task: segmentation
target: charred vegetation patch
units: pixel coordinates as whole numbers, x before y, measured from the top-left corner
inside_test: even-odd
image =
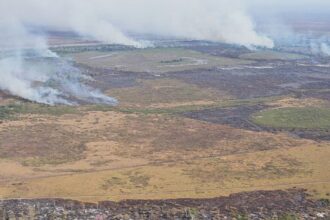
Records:
[[[329,217],[329,202],[324,200],[313,200],[309,199],[309,195],[302,189],[291,189],[289,190],[263,191],[246,192],[234,194],[226,197],[220,197],[209,199],[184,199],[162,200],[128,200],[119,202],[105,201],[97,203],[85,203],[72,200],[56,199],[14,200],[8,200],[0,201],[0,214],[6,218],[25,218],[48,219],[52,218],[87,219],[96,217],[110,219],[213,219],[295,219],[306,218],[317,219],[321,214],[325,218]]]
[[[219,124],[229,125],[233,127],[238,128],[246,129],[254,131],[262,131],[263,129],[254,123],[250,119],[250,115],[256,112],[258,112],[268,107],[264,105],[260,104],[258,105],[254,105],[250,106],[246,105],[233,107],[224,108],[204,109],[206,110],[187,112],[181,114],[185,117]]]
[[[296,76],[287,74],[266,74],[264,71],[259,74],[251,74],[241,75],[233,74],[232,71],[218,71],[212,70],[208,71],[204,71],[186,72],[177,73],[172,75],[174,77],[182,80],[189,83],[195,84],[203,88],[212,88],[227,92],[229,94],[239,99],[247,99],[251,98],[272,96],[279,95],[289,94],[291,90],[281,87],[280,85],[285,83],[292,82],[296,82],[297,80]],[[244,70],[237,70],[240,72],[244,72]]]

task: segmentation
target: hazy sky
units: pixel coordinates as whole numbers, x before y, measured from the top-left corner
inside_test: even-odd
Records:
[[[246,4],[249,10],[255,14],[259,14],[263,15],[268,14],[272,14],[279,17],[281,13],[292,13],[292,16],[295,16],[297,14],[327,14],[330,16],[330,0],[244,0],[247,2]]]
[[[272,25],[276,23],[286,23],[282,19],[290,16],[297,19],[306,18],[312,14],[321,17],[330,13],[330,0],[92,0],[6,0],[0,0],[0,35],[14,34],[13,39],[19,38],[21,43],[26,32],[24,28],[27,24],[35,26],[39,25],[49,27],[69,30],[109,43],[118,43],[137,46],[143,46],[139,43],[124,33],[131,32],[153,34],[165,36],[217,41],[238,44],[247,46],[252,45],[272,47],[272,41],[262,34],[256,32],[259,22],[268,22]],[[24,38],[33,40],[30,35]]]
[[[7,31],[11,29],[16,33],[17,26],[26,24],[49,26],[63,29],[63,28],[75,31],[81,34],[93,37],[99,40],[111,43],[118,43],[137,46],[142,46],[135,41],[124,34],[126,32],[132,32],[152,34],[175,37],[188,38],[200,40],[220,41],[248,46],[253,45],[272,47],[273,45],[270,39],[262,35],[255,32],[254,22],[242,4],[243,0],[127,0],[39,0],[0,0],[0,11],[3,28]]]
[[[312,8],[321,8],[321,9],[327,6],[330,6],[330,1],[326,0],[244,0],[250,5],[267,6],[272,6],[272,8],[281,9],[287,8],[292,10]]]

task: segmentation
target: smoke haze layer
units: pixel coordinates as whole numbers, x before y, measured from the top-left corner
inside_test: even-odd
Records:
[[[73,105],[83,102],[86,103],[96,103],[113,105],[118,102],[114,99],[102,94],[102,93],[84,84],[89,78],[81,73],[79,69],[75,67],[68,61],[52,55],[54,54],[46,51],[35,54],[33,50],[28,50],[28,56],[21,55],[19,56],[11,56],[0,60],[0,76],[1,80],[0,85],[0,89],[8,92],[14,95],[33,101],[45,104],[52,105],[58,104]]]
[[[54,53],[48,49],[47,41],[45,36],[37,35],[30,32],[23,22],[14,17],[8,16],[1,20],[0,27],[1,32],[0,39],[2,43],[0,52],[0,89],[13,95],[37,102],[51,105],[60,104],[73,105],[79,102],[101,103],[108,104],[116,104],[116,100],[106,96],[99,92],[83,84],[87,79],[82,73],[69,62],[59,57]]]
[[[274,47],[271,39],[255,31],[255,24],[248,14],[245,9],[243,0],[133,0],[55,0],[27,0],[23,1],[19,0],[2,0],[0,4],[0,10],[6,15],[9,11],[11,16],[26,24],[42,26],[75,31],[82,35],[88,36],[104,42],[129,45],[139,47],[144,45],[128,36],[127,32],[158,35],[191,39],[217,41],[248,46]]]
[[[2,52],[0,63],[0,89],[20,97],[45,104],[76,104],[73,100],[113,104],[117,101],[81,84],[86,78],[68,62],[63,60],[47,48],[47,37],[30,31],[30,27],[39,27],[58,30],[73,31],[81,35],[106,43],[127,45],[137,47],[144,47],[148,45],[141,41],[136,40],[125,33],[149,34],[199,40],[217,41],[248,46],[274,47],[271,39],[257,33],[254,29],[254,23],[250,18],[239,0],[134,0],[55,0],[1,0],[0,5],[0,48]]]
[[[321,5],[322,0],[303,0],[304,4],[294,1],[273,0],[267,1],[253,0],[115,0],[0,0],[0,52],[4,51],[0,57],[0,89],[23,98],[47,104],[75,104],[74,100],[112,104],[116,101],[84,85],[83,81],[89,80],[69,62],[62,59],[48,49],[47,37],[30,31],[30,27],[34,27],[65,31],[72,31],[81,35],[106,43],[127,45],[139,48],[150,46],[150,42],[145,42],[134,38],[130,33],[137,34],[148,34],[167,37],[218,42],[241,45],[250,48],[258,47],[273,48],[275,43],[269,36],[273,37],[275,32],[270,32],[266,35],[257,30],[255,21],[249,12],[257,12],[263,20],[269,15],[295,8],[303,11],[307,9],[306,5]],[[316,45],[311,43],[310,48],[318,53],[329,55],[329,47],[327,42],[318,41]]]

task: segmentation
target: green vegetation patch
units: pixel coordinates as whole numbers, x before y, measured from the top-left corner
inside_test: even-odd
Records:
[[[291,108],[271,109],[263,111],[257,113],[252,116],[253,121],[258,124],[264,126],[278,128],[286,128],[291,129],[289,128],[308,129],[330,129],[330,109],[325,108],[309,107],[305,108]]]

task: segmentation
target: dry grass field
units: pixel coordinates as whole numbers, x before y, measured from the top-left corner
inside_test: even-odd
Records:
[[[285,133],[274,134],[265,132],[255,132],[183,118],[175,114],[139,113],[124,113],[115,108],[107,111],[88,110],[92,107],[81,107],[74,113],[56,115],[35,113],[21,114],[12,119],[3,121],[0,126],[0,150],[1,154],[0,165],[6,169],[1,169],[0,194],[3,198],[25,197],[30,198],[51,197],[72,198],[86,201],[136,199],[161,199],[190,197],[203,198],[225,195],[235,192],[269,189],[283,189],[295,187],[302,187],[307,189],[318,198],[329,198],[330,174],[328,170],[330,150],[328,142],[308,140],[292,137]]]
[[[163,77],[141,77],[140,73],[164,73],[182,71],[199,76],[195,69],[251,64],[251,61],[210,55],[186,49],[148,49],[141,50],[114,52],[85,52],[73,54],[77,62],[95,69],[93,76],[101,76],[97,69],[110,69],[114,72],[106,77],[120,77],[125,73],[120,71],[133,71],[134,78],[120,78],[121,86],[109,86],[103,89],[105,93],[118,99],[120,104],[115,107],[100,105],[62,106],[46,106],[3,95],[0,102],[0,198],[67,198],[92,202],[104,200],[196,198],[207,198],[248,191],[286,189],[297,187],[305,189],[316,198],[330,198],[330,143],[328,139],[304,138],[287,129],[277,130],[270,120],[265,128],[251,118],[269,112],[290,109],[318,107],[325,108],[329,105],[329,100],[306,96],[300,97],[290,90],[272,96],[264,94],[257,85],[261,82],[267,82],[271,88],[279,89],[280,80],[250,72],[257,80],[245,81],[248,77],[230,72],[206,72],[206,77],[196,83],[189,79],[190,75],[167,75]],[[207,119],[208,113],[203,109],[222,113],[226,119],[233,119],[233,123],[226,123],[189,117],[183,114],[188,112],[204,114]],[[254,97],[242,99],[238,90],[243,83]],[[223,87],[207,86],[212,81],[228,80],[228,76],[233,78],[232,84],[218,84]],[[241,120],[260,129],[249,129],[234,122],[237,117]],[[294,129],[300,128],[293,120],[289,126]],[[244,107],[257,111],[252,114],[245,112]],[[256,55],[246,55],[248,59],[256,59]],[[125,80],[135,81],[127,87]],[[301,120],[305,120],[306,114],[301,114]],[[105,78],[110,81],[118,78]],[[207,74],[214,78],[207,79]]]

